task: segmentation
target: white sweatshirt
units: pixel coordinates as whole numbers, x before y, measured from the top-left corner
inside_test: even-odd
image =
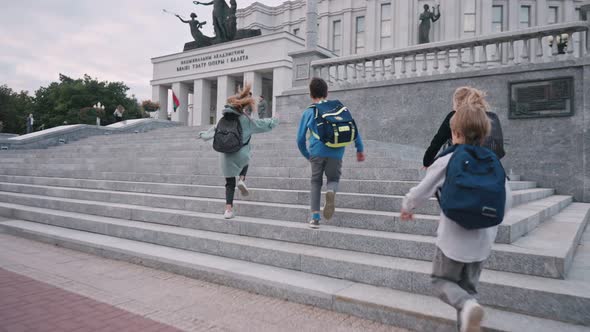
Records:
[[[439,247],[446,257],[456,261],[465,263],[480,262],[485,260],[489,257],[497,232],[497,226],[483,229],[467,230],[447,217],[441,211],[436,244]],[[402,205],[403,209],[409,212],[421,205],[434,195],[437,190],[442,187],[445,180],[446,169],[452,154],[450,154],[437,159],[428,169],[425,178],[416,186],[411,189],[405,197]],[[512,196],[507,180],[506,183],[506,199],[505,216],[508,211],[512,203]]]

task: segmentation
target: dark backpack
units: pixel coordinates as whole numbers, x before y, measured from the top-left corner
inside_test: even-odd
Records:
[[[215,132],[213,140],[213,149],[218,152],[225,153],[233,153],[238,152],[241,148],[249,143],[249,141],[244,144],[242,137],[242,129],[238,114],[226,113],[219,121],[215,129]]]
[[[488,148],[470,145],[454,145],[443,152],[441,156],[453,153],[447,166],[445,182],[437,196],[441,209],[446,216],[464,228],[469,230],[486,228],[498,225],[503,221],[505,209],[506,195],[505,187],[506,175],[504,170],[495,153]]]
[[[315,104],[311,106],[314,110],[315,114],[314,116],[318,132],[314,133],[312,130],[312,135],[329,147],[334,148],[344,147],[354,142],[358,134],[358,130],[355,122],[349,110],[338,100],[333,100]]]
[[[491,112],[485,112],[491,122],[491,131],[482,144],[482,146],[487,148],[493,151],[500,160],[505,156],[503,133],[499,118],[495,113]],[[448,139],[446,143],[443,146],[439,155],[440,157],[443,152],[453,145],[452,143],[452,139]]]
[[[486,112],[487,116],[491,121],[491,131],[489,136],[485,140],[482,146],[486,147],[493,151],[499,159],[502,159],[505,155],[503,135],[502,129],[499,118],[495,113],[491,112]]]

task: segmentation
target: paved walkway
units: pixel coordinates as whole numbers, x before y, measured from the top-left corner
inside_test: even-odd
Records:
[[[61,332],[91,330],[96,331],[134,331],[175,332],[179,330],[128,312],[123,310],[59,288],[0,268],[0,331],[12,332],[23,331],[50,331]]]
[[[1,332],[32,331],[38,332],[51,331],[173,331],[177,329],[188,331],[320,331],[324,332],[373,331],[403,332],[404,330],[347,315],[250,293],[235,289],[123,262],[110,260],[70,250],[7,235],[0,233],[0,328]]]

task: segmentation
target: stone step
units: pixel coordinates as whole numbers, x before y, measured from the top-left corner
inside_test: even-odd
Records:
[[[60,187],[0,182],[0,192],[8,192],[51,196],[67,198],[76,198],[84,200],[96,200],[114,203],[119,202],[123,203],[147,205],[154,207],[180,207],[189,208],[194,211],[201,211],[211,204],[208,199],[216,201],[224,201],[225,195],[225,188],[221,186],[213,187],[200,187],[201,191],[195,196],[168,195],[96,189],[84,189],[68,187]],[[290,205],[305,207],[309,207],[310,196],[309,191],[283,190],[251,188],[249,197],[240,196],[235,205],[252,204],[261,209],[275,209],[275,204]],[[403,196],[396,195],[385,195],[346,193],[337,193],[336,198],[336,207],[340,209],[353,210],[362,210],[386,212],[400,212]],[[512,192],[513,206],[553,195],[553,189],[537,188]],[[416,213],[421,214],[437,215],[441,212],[436,198],[431,198],[423,207],[416,209]],[[289,210],[287,207],[280,208]]]
[[[132,160],[138,158],[153,158],[157,156],[161,158],[219,158],[220,154],[212,150],[196,150],[191,148],[182,150],[159,149],[155,150],[134,151],[102,152],[99,153],[90,151],[82,153],[78,152],[47,150],[43,153],[33,153],[29,154],[25,153],[4,156],[0,153],[0,162],[11,163],[21,163],[25,160],[36,159],[52,159],[56,158],[69,159],[73,158],[80,159],[93,159],[112,160],[115,156],[122,157],[126,160]],[[260,159],[280,159],[287,158],[295,160],[299,163],[306,161],[297,149],[283,150],[266,150],[254,149],[252,152],[252,161],[255,162]],[[407,161],[417,168],[421,168],[421,161],[413,156],[397,152],[374,153],[370,151],[367,154],[367,164],[377,159],[382,160],[386,159],[396,161],[400,160]],[[356,151],[353,149],[347,149],[345,156],[345,164],[349,159],[352,163],[356,163]]]
[[[43,154],[19,155],[18,158],[28,157],[32,158],[39,157],[55,156],[60,157],[75,157],[79,158],[101,156],[110,158],[114,155],[129,157],[139,156],[144,157],[150,157],[155,155],[168,157],[181,157],[198,155],[203,157],[214,158],[220,155],[211,148],[196,149],[190,147],[176,148],[174,149],[161,147],[120,150],[115,150],[93,151],[87,148],[87,151],[49,150]],[[254,147],[252,151],[253,158],[261,157],[273,158],[278,157],[299,158],[303,158],[299,151],[295,148],[271,149],[262,149]],[[380,151],[366,150],[367,160],[372,157],[381,158],[390,158],[396,160],[409,160],[417,162],[421,162],[422,155],[418,156],[404,152],[396,151]],[[344,156],[356,157],[356,151],[354,149],[348,149]]]
[[[131,220],[188,228],[204,231],[273,240],[396,257],[430,261],[433,257],[435,246],[433,237],[356,229],[323,225],[320,233],[309,228],[304,224],[285,221],[239,217],[229,222],[220,215],[164,209],[143,209],[139,206],[120,204],[117,208],[125,211]],[[512,245],[496,244],[486,265],[488,269],[553,278],[565,278],[573,257],[573,248],[579,241],[579,235],[585,225],[586,217],[575,210],[573,216],[579,219],[563,224],[563,218],[548,222],[525,238],[517,241]],[[20,205],[4,204],[0,203],[0,207],[5,209],[5,215],[16,215],[20,219],[51,224],[53,225],[100,233],[88,225],[91,221],[80,221],[79,214]],[[545,242],[549,235],[560,242]],[[212,242],[217,235],[211,233],[207,238]],[[563,228],[554,233],[555,225]],[[92,225],[101,229],[107,226]],[[144,231],[138,231],[143,236],[147,236]]]
[[[53,164],[86,165],[92,165],[98,167],[108,166],[117,163],[122,166],[130,167],[143,166],[163,167],[172,165],[195,168],[201,166],[219,165],[221,158],[220,154],[203,156],[196,153],[191,154],[193,155],[178,157],[165,156],[121,156],[109,155],[82,157],[68,158],[56,156],[36,157],[18,158],[4,158],[0,159],[0,167],[13,168],[23,163],[29,165],[37,163],[47,165]],[[410,168],[419,169],[422,164],[416,161],[401,160],[393,158],[371,158],[361,163],[356,161],[356,156],[347,155],[342,162],[346,167],[353,168],[369,168],[373,167],[382,168],[386,167],[395,168]],[[257,154],[252,159],[251,167],[310,167],[310,162],[301,156],[297,157],[289,157],[259,158]]]
[[[182,184],[150,182],[116,181],[66,178],[0,175],[0,182],[16,183],[79,188],[88,189],[100,189],[120,191],[129,191],[146,193],[191,196],[200,196],[204,188],[211,188],[220,185],[220,178],[203,177],[199,184]],[[390,181],[368,180],[350,180],[342,179],[339,185],[339,192],[387,195],[404,195],[419,182],[415,181]],[[301,190],[308,191],[310,187],[310,178],[276,178],[248,177],[247,184],[253,188],[288,190]],[[536,188],[536,183],[529,181],[509,181],[510,189],[514,191]]]
[[[204,153],[208,156],[213,156],[218,155],[209,144],[188,144],[183,144],[167,145],[163,144],[150,146],[146,144],[138,146],[128,146],[119,148],[110,146],[94,147],[85,147],[77,146],[66,149],[50,150],[59,153],[74,153],[85,156],[95,154],[104,154],[115,153],[120,155],[131,154],[141,154],[145,156],[153,155],[157,153],[170,151],[172,152],[185,151],[190,154],[199,153]],[[390,157],[394,158],[421,161],[423,152],[417,153],[408,150],[383,148],[374,148],[368,146],[364,149],[368,157],[374,156],[377,157]],[[301,155],[294,143],[290,142],[289,144],[275,145],[263,143],[264,144],[253,144],[251,147],[252,151],[264,155],[273,154],[273,152],[285,152],[277,154],[281,156],[300,157]],[[349,147],[346,152],[351,155],[356,153],[355,147]]]
[[[27,194],[15,192],[0,192],[0,202],[28,205],[43,208],[54,208],[67,211],[93,214],[116,218],[135,219],[142,221],[155,221],[142,215],[149,214],[148,208],[159,208],[164,210],[153,214],[159,218],[169,219],[180,213],[206,213],[220,215],[225,201],[221,199],[178,199],[170,202],[169,196],[141,194],[129,195],[122,195],[106,192],[88,192],[59,190],[59,188],[35,191],[44,195]],[[329,225],[351,228],[429,236],[435,236],[439,217],[431,215],[416,215],[414,222],[400,222],[398,212],[391,212],[345,209],[338,209],[336,217],[329,221]],[[512,209],[499,227],[496,243],[511,243],[517,240],[519,231],[521,235],[529,233],[533,228],[521,227],[521,223],[539,225],[539,215],[549,218],[559,212],[558,207],[571,201],[571,197],[565,197],[548,206],[537,204],[533,206],[522,205],[529,214],[516,213],[520,208]],[[298,223],[306,223],[309,219],[309,206],[270,203],[236,202],[235,210],[237,215],[259,219],[281,220]],[[514,226],[518,230],[511,230]]]
[[[91,139],[81,141],[81,142],[92,143],[109,143],[120,144],[124,142],[135,143],[159,141],[160,142],[191,140],[200,139],[199,135],[199,131],[192,131],[192,132],[169,134],[162,134],[148,133],[140,135],[110,135],[96,136]],[[270,133],[256,134],[253,136],[257,140],[262,140],[272,138],[286,139],[294,141],[297,136],[297,131],[286,131],[279,130],[279,131]]]
[[[362,284],[345,280],[204,254],[146,243],[18,220],[0,222],[0,229],[8,233],[98,255],[108,258],[122,260],[187,276],[242,289],[252,292],[349,314],[418,331],[432,331],[447,332],[454,331],[456,314],[452,308],[432,297]],[[486,308],[486,318],[483,324],[485,331],[523,331],[532,330],[540,332],[551,331],[573,332],[588,331],[586,327],[490,308]]]
[[[93,227],[95,231],[108,233],[145,242],[155,242],[165,247],[173,246],[177,248],[230,258],[323,276],[351,281],[425,295],[430,295],[430,262],[405,259],[296,244],[191,230],[174,227],[116,220],[110,223],[103,218],[88,217],[94,219],[91,225],[97,225],[100,218],[104,225]],[[486,270],[482,275],[479,286],[480,302],[485,305],[550,319],[558,319],[569,323],[590,324],[590,287],[574,281],[544,278],[496,271]],[[0,227],[7,228],[22,227],[22,223],[17,225],[9,221],[1,223]],[[232,240],[221,245],[215,243],[221,238]],[[517,299],[528,299],[522,302]]]
[[[21,174],[17,172],[28,170],[37,175],[57,174],[60,172],[66,172],[69,174],[78,174],[88,172],[119,172],[155,174],[175,174],[185,176],[196,174],[201,175],[223,177],[220,166],[216,165],[208,165],[194,169],[190,169],[182,166],[153,167],[149,166],[125,167],[122,165],[115,164],[104,166],[63,164],[16,164],[9,166],[4,165],[1,171],[5,174]],[[423,172],[418,169],[398,169],[374,167],[375,168],[351,168],[344,164],[342,171],[344,177],[349,179],[364,180],[394,179],[397,180],[416,180],[420,179]],[[311,173],[310,168],[292,167],[254,167],[248,171],[248,175],[259,177],[291,177],[296,178],[309,177]]]

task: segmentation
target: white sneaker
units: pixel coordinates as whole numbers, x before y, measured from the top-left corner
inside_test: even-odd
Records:
[[[224,218],[226,219],[230,219],[234,218],[235,215],[234,214],[232,210],[226,210],[224,214]]]
[[[332,217],[335,211],[335,192],[332,190],[328,190],[326,193],[325,202],[323,212],[324,218],[329,221]]]
[[[249,191],[244,181],[243,180],[239,180],[237,186],[240,191],[242,196],[247,196],[249,195]]]
[[[481,323],[483,319],[484,315],[484,311],[481,305],[480,305],[474,300],[469,300],[465,302],[465,303],[460,313],[460,332],[481,332]]]

